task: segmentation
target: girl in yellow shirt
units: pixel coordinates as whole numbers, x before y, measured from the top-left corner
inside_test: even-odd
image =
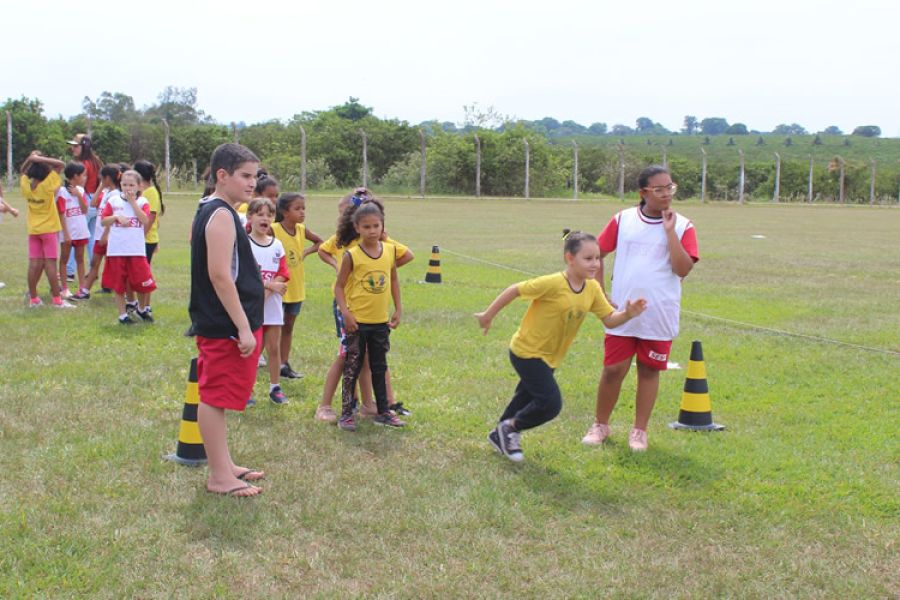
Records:
[[[548,422],[558,415],[562,407],[561,393],[553,375],[554,370],[561,362],[588,312],[596,314],[607,327],[616,327],[641,314],[646,308],[646,299],[628,300],[625,310],[615,311],[606,298],[595,278],[602,264],[599,246],[595,237],[585,233],[565,230],[564,256],[567,266],[564,271],[511,285],[498,296],[485,311],[474,314],[485,335],[489,331],[492,321],[498,312],[519,296],[530,301],[528,309],[510,344],[510,360],[520,379],[513,396],[494,430],[487,437],[496,450],[514,462],[524,460],[519,437],[521,432]]]

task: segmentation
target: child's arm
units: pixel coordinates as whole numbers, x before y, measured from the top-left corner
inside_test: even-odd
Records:
[[[253,352],[256,342],[247,317],[242,307],[235,283],[231,277],[231,262],[235,241],[235,234],[232,217],[228,212],[223,210],[215,213],[208,223],[206,239],[208,259],[207,264],[210,280],[217,295],[230,319],[237,329],[238,333],[237,345],[242,357],[246,358]]]
[[[5,202],[5,200],[0,196],[0,213],[10,212],[9,213],[18,218],[19,212],[17,209]],[[2,188],[0,188],[0,194],[2,194]]]
[[[149,227],[150,220],[149,213],[149,205],[145,205],[148,209],[146,213],[138,204],[136,197],[132,194],[127,194],[126,198],[131,206],[136,217],[146,231]]]
[[[313,253],[317,253],[319,248],[321,244],[324,240],[319,236],[311,231],[307,228],[305,231],[305,238],[314,243],[308,248],[304,249],[302,259],[305,259],[308,255]]]
[[[345,252],[337,278],[334,291],[335,300],[342,314],[346,331],[350,333],[354,332],[359,328],[355,318],[348,308],[344,291],[344,287],[349,277],[353,267],[353,262],[349,252]]]
[[[396,258],[396,265],[398,268],[403,266],[414,260],[414,255],[411,249],[407,248],[407,251],[400,257]]]
[[[50,168],[58,173],[65,167],[65,163],[63,161],[53,158],[41,155],[39,151],[33,150],[21,167],[21,174],[25,174],[25,173],[30,165],[35,162],[39,162],[47,164]]]
[[[627,300],[625,309],[614,312],[600,319],[607,328],[614,328],[623,324],[642,313],[647,308],[647,301],[642,298],[633,301]]]
[[[675,230],[676,218],[676,213],[672,210],[666,210],[662,212],[663,220],[663,225],[667,240],[667,244],[673,273],[683,278],[688,275],[695,263],[683,246]]]
[[[83,189],[78,186],[72,186],[71,193],[77,197],[78,201],[83,213],[86,214],[88,208],[87,205],[87,201],[84,195]]]
[[[513,284],[500,293],[486,310],[482,312],[473,314],[483,330],[484,336],[488,333],[493,319],[501,310],[519,296],[518,284]]]
[[[65,215],[65,201],[62,197],[57,197],[57,208],[59,215],[61,230],[63,234],[63,243],[70,243],[71,240],[67,225],[67,221]]]
[[[286,280],[280,276],[276,276],[264,284],[267,296],[272,292],[277,293],[283,296],[287,290]]]
[[[330,266],[337,271],[337,261],[332,255],[320,248],[317,248],[317,253],[319,257],[322,261]]]
[[[391,292],[393,301],[395,308],[394,312],[389,322],[389,326],[392,330],[399,326],[402,313],[402,309],[400,288],[396,265],[393,265],[391,272]]]

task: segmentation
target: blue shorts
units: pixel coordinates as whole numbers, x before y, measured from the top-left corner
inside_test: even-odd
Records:
[[[303,302],[301,301],[299,302],[283,302],[283,310],[285,316],[296,316],[300,313]]]

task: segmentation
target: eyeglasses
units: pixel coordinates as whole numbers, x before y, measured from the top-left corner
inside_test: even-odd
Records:
[[[665,186],[660,186],[649,188],[642,188],[652,192],[657,195],[662,195],[666,192],[670,192],[671,194],[675,194],[678,188],[677,184],[673,183]]]

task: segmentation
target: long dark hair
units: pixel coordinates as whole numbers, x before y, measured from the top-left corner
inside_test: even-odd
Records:
[[[85,134],[81,138],[79,144],[81,148],[81,155],[76,159],[84,163],[90,163],[93,167],[93,172],[97,174],[98,179],[97,183],[99,184],[100,171],[103,165],[101,159],[93,151],[91,137]]]
[[[377,214],[384,221],[385,214],[383,202],[375,198],[369,198],[357,206],[353,202],[345,208],[339,219],[336,234],[336,244],[338,248],[345,247],[360,236],[354,226],[362,216],[370,214]]]
[[[639,174],[638,179],[639,192],[648,185],[649,179],[657,175],[664,174],[670,174],[670,171],[665,167],[658,165],[651,165],[642,170]],[[640,205],[644,206],[646,202],[641,194],[641,200]]]
[[[160,199],[160,216],[165,214],[165,206],[162,200],[163,195],[157,180],[155,165],[149,161],[143,160],[138,160],[133,164],[133,169],[139,173],[144,180],[153,184],[157,191]]]
[[[120,189],[120,182],[121,176],[124,170],[120,164],[107,164],[102,167],[99,172],[101,179],[107,177],[114,182],[116,189]]]
[[[285,192],[280,195],[276,206],[275,223],[281,223],[284,219],[284,213],[288,210],[292,203],[298,200],[305,200],[305,195],[295,192]]]

